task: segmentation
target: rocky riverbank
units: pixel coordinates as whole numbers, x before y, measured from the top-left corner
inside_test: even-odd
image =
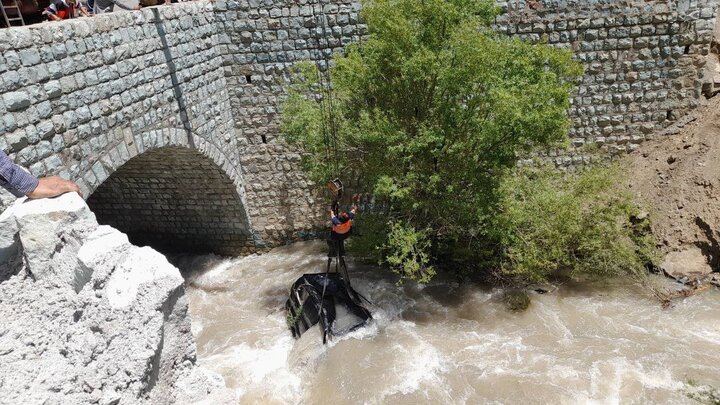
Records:
[[[184,403],[205,398],[214,387],[223,385],[222,379],[196,366],[196,347],[190,328],[187,299],[181,273],[156,251],[131,245],[125,235],[110,227],[98,225],[95,216],[77,194],[67,194],[55,199],[30,201],[25,199],[18,200],[0,215],[0,359],[0,402],[18,404],[98,403],[103,404]]]

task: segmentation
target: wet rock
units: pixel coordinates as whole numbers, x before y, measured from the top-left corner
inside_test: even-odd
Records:
[[[508,309],[511,311],[518,312],[526,310],[530,304],[530,298],[526,291],[520,290],[509,290],[504,293],[503,297],[503,301]]]
[[[712,273],[712,274],[708,276],[705,280],[707,282],[717,287],[720,287],[720,273]]]
[[[542,295],[550,293],[555,293],[558,289],[559,288],[555,285],[549,284],[534,284],[536,285],[531,285],[527,287],[527,291],[531,291],[538,294]]]
[[[713,272],[707,258],[699,248],[693,246],[680,251],[667,253],[660,267],[667,274],[677,280],[681,280],[685,279],[688,282],[695,280],[701,279]]]

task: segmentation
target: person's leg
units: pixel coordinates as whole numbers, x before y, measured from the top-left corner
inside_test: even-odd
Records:
[[[335,240],[330,236],[326,241],[328,245],[328,259],[326,271],[329,274],[332,263],[333,258],[335,258],[337,254],[337,241]]]
[[[342,240],[338,240],[338,252],[340,257],[344,257],[345,256],[344,239],[340,239]]]
[[[333,239],[329,237],[326,241],[328,246],[328,258],[332,258],[336,256],[335,246],[335,242]]]

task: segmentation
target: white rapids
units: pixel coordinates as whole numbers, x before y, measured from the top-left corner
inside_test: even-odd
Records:
[[[667,310],[636,288],[611,285],[575,287],[565,286],[553,294],[533,295],[530,309],[521,313],[508,312],[501,301],[502,290],[438,280],[425,287],[411,284],[398,287],[395,279],[379,268],[349,264],[353,287],[374,303],[369,307],[375,319],[372,324],[323,346],[318,328],[311,329],[296,342],[287,328],[284,307],[291,285],[302,273],[323,272],[325,261],[322,242],[310,242],[277,249],[266,255],[224,260],[213,256],[189,257],[178,259],[186,273],[193,331],[197,339],[199,364],[223,376],[227,388],[207,403],[310,404],[431,404],[530,403],[571,404],[661,403],[672,404],[697,403],[690,397],[704,386],[720,388],[720,292],[714,290],[680,301]]]

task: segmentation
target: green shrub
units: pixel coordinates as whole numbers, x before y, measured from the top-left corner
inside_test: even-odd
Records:
[[[394,272],[400,275],[402,279],[411,279],[421,282],[428,282],[436,273],[431,263],[429,252],[430,242],[427,231],[418,231],[406,222],[397,222],[388,218],[388,216],[375,213],[364,214],[354,225],[353,237],[349,239],[348,250],[353,256],[382,265],[386,265]]]
[[[567,141],[569,99],[583,70],[569,51],[556,49],[545,43],[533,44],[499,34],[491,28],[499,9],[493,0],[365,0],[362,11],[369,33],[367,40],[348,46],[344,55],[336,56],[327,76],[318,73],[311,63],[299,64],[283,111],[281,129],[288,142],[303,148],[305,172],[318,184],[350,172],[357,177],[356,190],[370,193],[384,202],[388,213],[358,219],[359,226],[368,221],[367,231],[354,237],[350,248],[387,264],[404,279],[429,281],[439,264],[469,271],[482,270],[520,281],[542,281],[554,276],[638,274],[653,256],[654,242],[647,232],[647,220],[634,225],[629,219],[639,212],[628,196],[616,187],[617,169],[598,169],[579,174],[560,175],[552,169],[530,172],[514,170],[519,155],[541,148],[551,148]]]
[[[426,283],[436,274],[434,268],[430,263],[430,256],[429,254],[431,242],[428,236],[429,230],[418,230],[408,223],[392,221],[388,223],[390,230],[387,237],[387,243],[381,248],[384,252],[384,262],[387,263],[392,271],[400,275],[402,279],[412,279],[421,283]]]
[[[495,223],[493,234],[501,248],[499,269],[503,275],[530,282],[545,281],[552,277],[573,277],[581,275],[600,277],[622,274],[644,275],[647,263],[656,263],[658,259],[654,238],[650,232],[648,219],[633,202],[632,196],[620,188],[620,176],[618,167],[603,167],[587,170],[580,173],[561,173],[553,169],[526,170],[507,177],[501,187],[502,202]]]
[[[369,263],[377,264],[381,264],[384,258],[382,247],[386,242],[389,230],[388,219],[386,215],[370,212],[361,212],[353,224],[353,236],[346,241],[346,248],[349,254],[356,258]]]

